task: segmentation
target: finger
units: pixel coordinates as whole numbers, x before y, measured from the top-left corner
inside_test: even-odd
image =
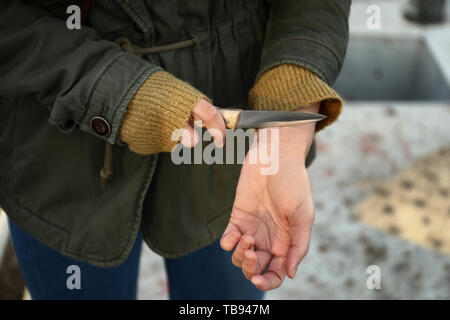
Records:
[[[254,275],[258,274],[258,270],[257,257],[256,252],[252,250],[246,250],[244,254],[244,258],[242,264],[242,271],[246,279],[250,280]]]
[[[265,273],[260,275],[256,275],[251,278],[251,282],[259,289],[265,291],[275,289],[279,287],[285,279],[286,275],[285,267],[286,259],[285,257],[274,257],[271,261],[268,269]]]
[[[198,133],[194,129],[190,124],[187,124],[183,129],[182,133],[180,137],[180,142],[186,147],[191,148],[195,146],[198,143],[199,139]]]
[[[287,257],[286,269],[287,273],[290,278],[294,278],[297,272],[298,266],[307,254],[309,250],[310,245],[310,241],[314,217],[314,213],[301,213],[305,218],[295,224],[291,225],[290,232],[290,246]]]
[[[254,238],[248,235],[243,235],[239,241],[233,253],[232,257],[232,261],[234,265],[240,268],[242,267],[242,262],[244,258],[244,253],[248,250],[253,247],[254,243]]]
[[[223,147],[226,134],[226,128],[224,120],[217,108],[204,99],[201,99],[196,106],[192,111],[194,118],[200,119],[204,124],[208,131],[211,135],[217,147]]]
[[[245,277],[249,280],[255,275],[263,273],[265,270],[272,257],[271,253],[267,251],[259,251],[247,250],[244,255],[244,258],[242,264],[242,271]]]
[[[240,232],[233,224],[229,223],[220,241],[220,245],[223,250],[227,251],[231,251],[235,246],[241,237],[241,233]]]

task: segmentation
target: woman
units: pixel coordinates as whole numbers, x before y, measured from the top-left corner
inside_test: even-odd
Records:
[[[343,102],[330,87],[338,75],[347,46],[349,1],[335,0],[281,0],[159,1],[153,0],[79,1],[83,20],[81,29],[68,29],[68,1],[7,1],[0,3],[0,106],[0,204],[11,220],[11,234],[26,283],[33,298],[135,298],[141,232],[146,245],[166,259],[171,298],[216,298],[253,299],[262,298],[262,291],[278,287],[287,275],[294,278],[298,264],[307,252],[314,213],[306,166],[314,154],[310,150],[314,132],[333,122],[339,114]],[[171,139],[174,130],[183,129],[181,140],[186,147],[194,145],[190,117],[202,119],[211,133],[224,132],[225,124],[214,106],[293,111],[298,109],[326,114],[328,118],[320,123],[280,128],[280,170],[275,176],[258,175],[258,165],[189,165],[174,165],[169,153],[177,142]],[[84,283],[79,290],[68,290],[66,284],[66,267],[73,264],[79,265]]]

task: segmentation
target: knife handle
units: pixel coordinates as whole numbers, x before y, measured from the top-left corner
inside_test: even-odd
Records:
[[[237,126],[240,118],[241,113],[241,109],[234,109],[218,108],[218,110],[222,116],[224,120],[225,124],[228,129],[236,129]]]
[[[226,128],[231,129],[236,129],[236,128],[238,124],[241,112],[241,109],[221,108],[217,108],[225,122]],[[203,121],[202,123],[202,127],[206,127]],[[199,119],[195,119],[193,120],[197,120]]]

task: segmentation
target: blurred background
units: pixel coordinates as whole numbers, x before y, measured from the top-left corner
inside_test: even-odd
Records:
[[[354,0],[350,18],[350,40],[345,64],[334,87],[344,98],[345,106],[339,121],[317,135],[318,155],[310,169],[316,212],[316,217],[309,255],[302,263],[294,280],[289,279],[278,289],[267,293],[266,299],[450,299],[450,5],[443,0],[398,0],[384,1]],[[0,211],[0,298],[27,298],[13,252],[8,244],[8,233],[5,215]],[[162,258],[144,246],[140,264],[139,299],[167,299],[168,293]],[[373,276],[378,276],[380,280],[374,288]]]

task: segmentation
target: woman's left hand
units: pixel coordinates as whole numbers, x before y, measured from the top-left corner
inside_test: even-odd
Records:
[[[233,264],[241,268],[245,276],[258,288],[262,290],[270,290],[279,287],[287,275],[291,278],[295,277],[298,265],[308,252],[314,216],[314,208],[309,176],[305,166],[305,160],[313,139],[315,127],[314,123],[304,124],[267,129],[268,142],[265,146],[258,141],[251,146],[241,171],[230,221],[221,239],[221,247],[226,251],[234,250],[232,257]],[[249,159],[264,148],[263,152],[276,149],[271,146],[278,142],[278,154],[270,154],[271,161],[278,161],[277,171],[270,174],[261,174],[267,166],[260,163],[250,163]],[[319,106],[317,104],[301,111],[318,112]],[[274,139],[275,135],[270,134],[272,130],[278,130],[279,139]],[[257,131],[257,139],[262,135],[262,129]]]

